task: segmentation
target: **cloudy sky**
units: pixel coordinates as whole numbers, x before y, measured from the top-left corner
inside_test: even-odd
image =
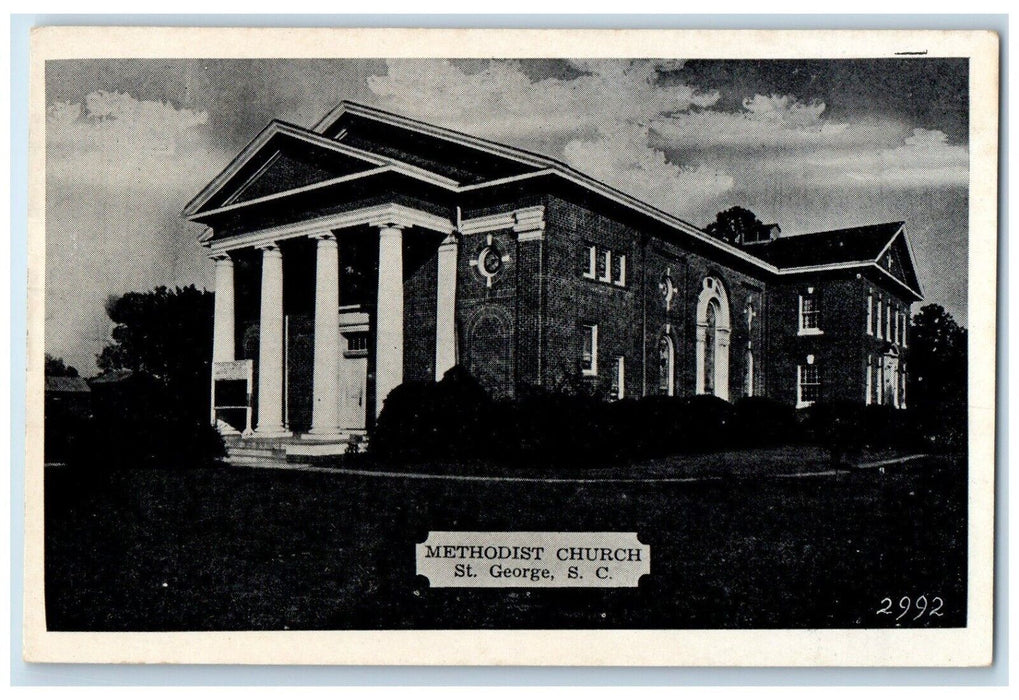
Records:
[[[928,301],[943,304],[962,324],[966,322],[968,98],[966,61],[945,59],[864,60],[860,61],[474,61],[374,60],[60,61],[47,63],[47,239],[46,348],[88,374],[95,372],[94,356],[107,341],[110,326],[102,308],[107,296],[167,284],[212,287],[211,266],[195,240],[201,229],[180,219],[181,208],[273,117],[309,127],[341,99],[350,99],[550,155],[702,227],[720,210],[741,204],[791,234],[893,220],[906,220]]]

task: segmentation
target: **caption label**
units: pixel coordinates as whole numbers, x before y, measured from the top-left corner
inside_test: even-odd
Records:
[[[642,575],[649,573],[650,547],[638,541],[636,533],[593,532],[430,532],[426,542],[415,545],[417,573],[428,578],[431,587],[495,588],[510,587],[546,588],[563,587],[636,587]]]

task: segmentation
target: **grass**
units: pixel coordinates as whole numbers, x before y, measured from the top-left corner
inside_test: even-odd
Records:
[[[950,458],[926,458],[880,473],[875,470],[791,479],[768,478],[742,469],[736,478],[683,483],[524,483],[402,479],[319,472],[229,468],[79,472],[66,468],[46,469],[46,591],[48,628],[55,630],[204,630],[471,628],[786,628],[965,625],[966,617],[966,479],[964,462]],[[651,574],[631,589],[433,589],[415,574],[414,544],[425,539],[429,530],[554,530],[635,531],[651,548]],[[943,617],[896,621],[876,614],[883,597],[920,596],[944,598]],[[778,455],[764,473],[779,472]]]

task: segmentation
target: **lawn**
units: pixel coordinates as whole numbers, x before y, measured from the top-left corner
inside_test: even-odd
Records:
[[[900,467],[797,478],[758,476],[747,470],[718,479],[688,482],[552,483],[405,479],[323,472],[235,468],[82,472],[53,466],[46,470],[46,591],[48,628],[55,630],[164,630],[490,628],[676,628],[959,626],[966,623],[966,490],[964,461],[948,458],[925,458]],[[414,544],[425,539],[429,530],[542,530],[635,531],[651,548],[651,573],[632,589],[433,589],[415,574]],[[876,614],[883,598],[922,595],[944,599],[943,616],[911,620]]]

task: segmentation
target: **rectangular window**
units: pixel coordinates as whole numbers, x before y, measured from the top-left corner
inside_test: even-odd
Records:
[[[607,250],[604,253],[604,265],[602,274],[599,279],[603,282],[611,282],[612,278],[612,255],[611,251]]]
[[[622,355],[615,358],[615,371],[613,374],[611,392],[611,398],[617,400],[625,398],[625,359]]]
[[[807,294],[800,295],[800,334],[820,334],[820,311],[817,297],[811,292]]]
[[[884,390],[884,366],[882,361],[879,357],[877,361],[876,374],[877,380],[876,403],[880,405],[884,404],[885,397]]]
[[[798,373],[799,377],[798,386],[798,394],[797,407],[801,408],[809,406],[819,400],[821,387],[819,369],[816,364],[798,365]]]
[[[907,337],[909,322],[908,317],[908,313],[904,313],[903,317],[902,334],[902,347],[908,347],[908,337]]]
[[[584,325],[582,328],[582,351],[581,364],[582,374],[586,376],[592,376],[597,375],[598,335],[598,325]]]
[[[865,370],[865,404],[868,405],[872,404],[873,400],[873,356],[868,354]]]
[[[893,340],[896,344],[900,342],[900,315],[897,309],[894,314],[893,335]]]
[[[873,295],[868,293],[867,302],[867,332],[870,336],[874,334],[873,301]]]
[[[618,255],[617,258],[618,264],[616,277],[614,282],[617,286],[624,287],[626,286],[626,255]]]
[[[368,332],[353,332],[344,334],[347,346],[344,354],[347,357],[363,357],[367,355],[368,351]]]
[[[596,279],[597,250],[595,245],[590,245],[588,248],[587,269],[583,274],[584,277],[590,279]]]
[[[882,331],[883,326],[882,323],[882,310],[883,306],[881,297],[878,297],[876,308],[876,324],[877,336],[879,339],[883,338]]]
[[[893,340],[892,331],[892,312],[891,303],[890,301],[886,303],[885,328],[885,339],[891,341]]]

